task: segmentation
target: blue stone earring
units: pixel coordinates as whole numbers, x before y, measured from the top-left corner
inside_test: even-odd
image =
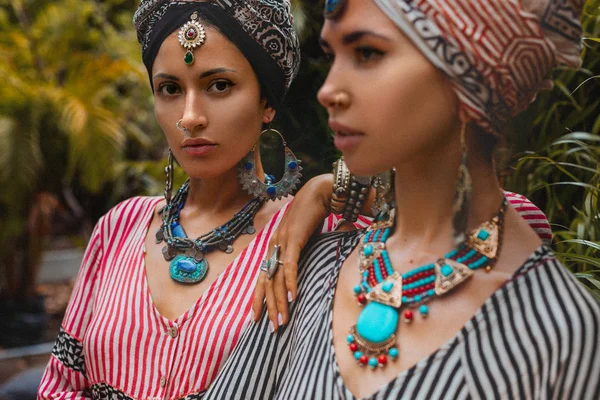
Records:
[[[287,146],[287,144],[281,133],[274,129],[269,128],[261,132],[261,136],[266,133],[275,133],[282,139],[285,153],[285,168],[283,176],[280,181],[273,183],[268,179],[264,182],[258,178],[256,171],[255,145],[252,149],[241,161],[238,176],[243,189],[256,198],[260,198],[266,200],[273,200],[288,196],[292,191],[296,189],[296,185],[300,183],[301,173],[302,167],[300,166],[301,162]]]

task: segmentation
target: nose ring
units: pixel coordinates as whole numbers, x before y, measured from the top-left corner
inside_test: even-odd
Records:
[[[182,119],[181,119],[177,121],[176,125],[177,129],[183,132],[189,131],[188,130],[188,129],[184,127],[181,126]]]

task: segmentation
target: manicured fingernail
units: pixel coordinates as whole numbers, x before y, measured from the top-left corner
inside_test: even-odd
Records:
[[[279,326],[282,326],[283,324],[283,317],[281,313],[279,313],[278,316],[278,320]]]
[[[289,291],[288,290],[287,295],[288,302],[292,302],[293,300],[291,291]]]
[[[255,314],[253,309],[251,309],[250,312],[250,317],[252,321],[253,323],[254,321]]]
[[[270,333],[274,333],[274,326],[272,321],[270,321],[269,324],[269,329]]]

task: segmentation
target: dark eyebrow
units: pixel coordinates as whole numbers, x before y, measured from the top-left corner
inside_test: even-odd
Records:
[[[390,41],[391,39],[383,35],[370,31],[364,30],[359,31],[355,31],[348,34],[344,35],[341,42],[345,45],[351,44],[359,40],[365,36],[373,36],[377,38],[382,39],[386,41]]]
[[[234,73],[236,72],[235,70],[222,67],[220,68],[216,68],[203,72],[200,76],[201,79],[204,78],[208,77],[215,74],[222,73],[230,72]]]
[[[353,43],[357,41],[366,36],[371,36],[387,41],[391,41],[391,39],[383,35],[371,31],[363,30],[355,31],[350,33],[343,36],[342,41],[343,45],[348,45]],[[320,46],[328,49],[331,47],[327,41],[323,38],[319,37],[318,41],[319,41]]]
[[[176,81],[180,80],[176,77],[168,74],[162,73],[156,73],[158,74],[154,75],[153,79],[159,78],[163,78]]]
[[[232,69],[224,68],[216,68],[203,72],[200,76],[201,79],[220,73],[231,72],[235,73],[236,71]],[[158,78],[162,78],[177,81],[180,79],[175,76],[164,73],[156,73],[158,74],[154,75],[153,79]]]

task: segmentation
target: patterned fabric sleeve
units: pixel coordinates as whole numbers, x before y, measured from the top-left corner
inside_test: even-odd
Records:
[[[321,229],[321,234],[324,233],[332,232],[336,231],[343,219],[341,215],[335,214],[329,214],[325,220]],[[362,229],[367,227],[371,224],[372,220],[370,217],[359,215],[357,221],[353,223],[354,227],[357,229]]]
[[[49,361],[38,391],[38,400],[49,399],[74,399],[79,400],[92,398],[86,375],[83,345],[83,338],[93,310],[93,301],[95,297],[95,286],[102,257],[102,244],[101,227],[105,218],[102,218],[96,226],[88,244],[71,298]]]
[[[504,193],[506,198],[512,206],[519,214],[531,227],[535,231],[545,244],[551,245],[552,241],[552,232],[550,224],[545,214],[525,196],[516,193],[505,191]]]

